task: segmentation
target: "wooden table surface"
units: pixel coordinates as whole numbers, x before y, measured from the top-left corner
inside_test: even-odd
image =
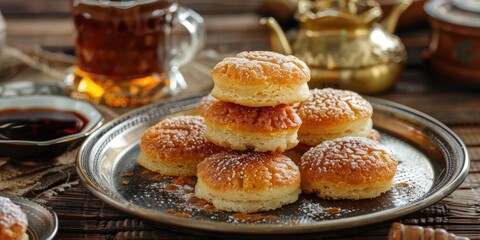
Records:
[[[448,126],[463,139],[468,148],[471,160],[471,165],[468,176],[461,186],[449,196],[434,205],[399,219],[403,223],[442,228],[453,233],[475,239],[480,239],[480,90],[458,85],[453,82],[448,83],[440,81],[422,58],[422,54],[428,43],[429,31],[428,24],[424,23],[413,28],[400,30],[399,34],[407,47],[409,56],[406,68],[399,82],[391,91],[375,96],[408,106],[432,116]],[[112,208],[95,197],[79,184],[48,200],[47,205],[51,206],[58,215],[60,224],[56,239],[221,239],[221,235],[200,236],[180,231],[172,231],[166,226],[160,226],[129,215]],[[7,21],[8,44],[15,46],[39,45],[50,50],[63,51],[72,51],[73,42],[72,35],[72,26],[69,16],[68,1],[60,0],[37,1],[1,0],[0,8]],[[251,0],[233,1],[211,0],[187,0],[179,2],[198,11],[205,19],[208,35],[206,48],[213,49],[222,52],[238,52],[244,50],[269,50],[268,33],[258,23],[259,18],[258,11],[261,1]],[[385,239],[391,222],[384,222],[353,231],[343,231],[330,234],[326,239]],[[319,233],[317,239],[323,236]]]

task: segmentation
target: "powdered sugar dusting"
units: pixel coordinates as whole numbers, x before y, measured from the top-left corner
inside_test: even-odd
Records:
[[[315,199],[304,199],[298,207],[298,212],[300,212],[302,216],[300,223],[310,223],[318,221],[322,221],[334,218],[340,218],[345,215],[352,213],[353,209],[350,207],[343,207],[343,204],[338,204],[338,207],[334,204],[322,201],[319,201]]]
[[[250,151],[236,152],[238,151],[228,151],[212,155],[198,165],[198,177],[200,178],[211,187],[218,189],[223,189],[239,191],[248,191],[254,189],[264,191],[274,187],[293,186],[298,185],[300,181],[300,174],[297,166],[287,157],[281,154],[273,152],[267,152],[263,153]]]
[[[180,209],[180,211],[173,210],[173,207],[167,210],[172,214],[176,214],[182,217],[193,214],[203,212],[211,212],[215,210],[213,206],[204,200],[195,197],[194,188],[196,181],[194,178],[184,177],[165,177],[160,181],[156,181],[144,186],[142,194],[132,196],[136,199],[143,199],[147,198],[162,206],[175,206],[175,209]],[[154,206],[148,203],[147,206],[153,208]]]
[[[26,229],[28,222],[27,218],[25,214],[20,207],[12,202],[9,198],[3,197],[0,196],[0,228],[5,229],[7,229],[12,227],[17,224],[23,225],[24,229]]]
[[[395,177],[395,185],[393,189],[376,198],[356,201],[342,200],[324,200],[319,198],[314,194],[301,194],[298,201],[275,210],[260,213],[249,220],[242,220],[234,217],[234,213],[216,210],[194,195],[193,187],[197,178],[190,178],[190,180],[159,176],[139,166],[135,161],[140,151],[138,144],[128,149],[117,162],[114,168],[115,174],[113,174],[114,190],[120,199],[124,199],[134,206],[139,206],[147,211],[162,217],[166,215],[181,218],[187,217],[194,221],[208,222],[212,224],[219,223],[229,223],[237,225],[260,224],[272,224],[290,226],[306,224],[321,224],[326,221],[350,218],[393,209],[419,201],[432,189],[434,172],[433,167],[424,153],[413,146],[381,131],[383,144],[390,149],[394,150],[395,156],[400,162]],[[123,185],[122,180],[129,180],[129,185]],[[285,174],[277,173],[281,176]]]
[[[250,52],[241,52],[234,57],[226,58],[221,61],[212,69],[212,75],[214,79],[219,76],[231,78],[241,81],[247,82],[251,84],[290,84],[294,81],[299,83],[306,82],[310,79],[310,71],[307,65],[296,57],[291,55],[287,56],[277,53],[265,51],[252,51]]]
[[[344,90],[326,88],[324,89],[312,89],[309,99],[296,105],[296,109],[302,121],[312,123],[319,123],[326,122],[324,123],[347,121],[358,119],[372,117],[373,109],[370,103],[355,92]]]
[[[182,158],[186,159],[202,160],[207,156],[220,151],[224,149],[207,141],[204,135],[206,127],[203,117],[199,116],[180,116],[166,119],[151,127],[144,133],[141,139],[141,144],[142,152],[149,156],[155,156],[161,159],[167,158],[172,159]]]
[[[325,209],[321,204],[317,202],[305,201],[299,206],[299,210],[303,213],[303,215],[306,220],[311,220],[315,219],[319,217],[321,218],[323,214]]]
[[[373,182],[384,178],[391,177],[395,174],[397,163],[393,154],[388,148],[370,139],[358,137],[344,137],[330,141],[326,141],[312,148],[302,156],[300,166],[301,173],[312,173],[322,179],[333,179],[333,181],[358,182],[362,183]]]
[[[301,61],[296,57],[292,55],[288,55],[288,56],[280,54],[275,52],[265,51],[243,51],[235,56],[239,58],[245,58],[254,61],[268,62],[274,64],[278,64],[286,67],[292,69],[297,68],[308,74],[309,74],[309,69],[307,65],[302,61]]]

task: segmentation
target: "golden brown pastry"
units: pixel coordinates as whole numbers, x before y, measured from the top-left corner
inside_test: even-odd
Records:
[[[268,152],[263,153],[248,151],[236,152],[238,151],[228,151],[212,155],[199,164],[197,174],[198,180],[194,190],[197,197],[202,198],[212,203],[216,208],[221,210],[248,213],[275,209],[287,204],[295,202],[300,194],[300,174],[297,166],[287,157],[279,153]]]
[[[19,206],[15,204],[8,198],[4,197],[0,197],[0,240],[23,240],[28,239],[28,235],[26,233],[28,225],[28,220],[26,215]]]
[[[314,146],[324,141],[346,136],[353,136],[368,137],[372,129],[372,122],[371,118],[373,109],[369,102],[356,93],[351,91],[327,88],[323,89],[313,89],[310,96],[307,100],[295,105],[295,108],[302,121],[302,125],[299,130],[298,137],[300,142],[310,146]]]
[[[204,138],[205,126],[203,117],[199,116],[180,116],[163,120],[154,126],[148,128],[142,136],[140,145],[141,151],[137,159],[138,164],[152,171],[171,176],[192,176],[196,174],[196,168],[198,163],[214,153],[220,152],[224,149],[209,142]]]
[[[373,140],[377,142],[381,142],[381,138],[380,134],[377,130],[373,129],[372,129],[368,136],[366,137]]]
[[[271,151],[282,152],[297,145],[297,132],[301,124],[301,120],[295,112],[293,108],[287,105],[278,105],[274,107],[265,107],[255,108],[243,106],[228,102],[218,101],[210,106],[205,115],[205,121],[207,126],[205,137],[210,141],[220,146],[227,147],[237,150],[253,149],[260,152]]]
[[[212,70],[211,74],[215,84],[211,94],[216,98],[222,101],[235,103],[241,105],[252,107],[256,107],[275,106],[281,104],[290,104],[296,102],[302,101],[308,98],[309,92],[307,83],[310,79],[310,71],[306,64],[294,56],[287,56],[273,52],[263,51],[241,52],[234,57],[226,58],[215,66]]]
[[[374,198],[387,191],[392,187],[394,177],[398,164],[392,152],[384,146],[370,139],[361,137],[344,137],[330,141],[326,141],[312,148],[303,155],[299,166],[302,179],[301,185],[304,193],[316,193],[319,197],[329,199],[350,199],[354,200],[370,198]]]
[[[209,94],[208,95],[204,97],[198,102],[196,107],[197,111],[197,112],[200,116],[204,116],[208,107],[209,107],[214,103],[219,101],[210,94]]]

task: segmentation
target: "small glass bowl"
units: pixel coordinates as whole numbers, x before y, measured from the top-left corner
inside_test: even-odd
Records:
[[[52,110],[69,111],[75,112],[85,117],[88,122],[86,126],[81,131],[77,133],[46,141],[12,140],[0,140],[0,157],[7,157],[11,160],[20,164],[32,166],[39,165],[51,162],[54,158],[76,147],[89,135],[101,126],[104,119],[101,113],[93,106],[86,102],[72,99],[67,97],[50,95],[33,95],[29,96],[22,96],[7,98],[0,98],[0,111],[12,109],[47,108]]]

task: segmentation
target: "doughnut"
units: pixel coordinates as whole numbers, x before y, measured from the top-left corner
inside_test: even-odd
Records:
[[[256,108],[243,106],[228,102],[218,101],[211,105],[207,110],[205,117],[205,122],[207,127],[205,133],[206,138],[217,145],[237,150],[253,149],[259,152],[273,151],[282,152],[297,145],[297,132],[302,122],[291,106],[285,105],[279,105],[272,107],[260,107]]]
[[[301,173],[301,185],[303,193],[314,193],[321,198],[328,199],[348,199],[353,200],[374,198],[391,189],[393,185],[393,180],[398,164],[392,152],[384,146],[370,139],[361,137],[344,137],[333,140],[327,140],[307,151],[301,158],[299,169]]]
[[[377,130],[373,129],[372,129],[368,136],[366,137],[377,142],[380,142],[381,140],[380,134]]]
[[[141,138],[140,145],[141,152],[137,159],[138,164],[152,171],[169,176],[195,176],[197,164],[212,154],[222,151],[224,149],[207,141],[204,135],[206,127],[203,117],[199,116],[179,116],[166,119],[151,127],[146,130]]]
[[[198,179],[195,189],[196,196],[212,203],[219,210],[247,213],[277,209],[284,205],[295,202],[301,192],[300,187],[300,174],[297,166],[287,157],[279,153],[272,152],[232,151],[218,153],[210,156],[198,165],[197,174]]]
[[[26,215],[19,206],[15,204],[8,198],[0,196],[0,239],[5,240],[28,240],[29,238],[26,233],[28,225],[28,220]]]
[[[373,108],[369,102],[356,93],[351,91],[327,88],[323,89],[312,89],[310,97],[307,100],[293,106],[303,122],[298,132],[298,138],[301,143],[311,146],[315,146],[320,143],[326,140],[330,140],[345,136],[354,136],[367,137],[372,130],[372,121],[371,117],[373,112]]]
[[[310,71],[306,64],[294,56],[287,56],[277,53],[265,51],[252,51],[250,52],[242,52],[233,57],[226,58],[220,62],[212,69],[211,74],[214,81],[214,87],[211,93],[214,97],[222,101],[235,103],[241,105],[252,107],[256,107],[275,106],[281,104],[289,104],[302,101],[308,98],[309,94],[309,89],[307,83],[310,79]]]

